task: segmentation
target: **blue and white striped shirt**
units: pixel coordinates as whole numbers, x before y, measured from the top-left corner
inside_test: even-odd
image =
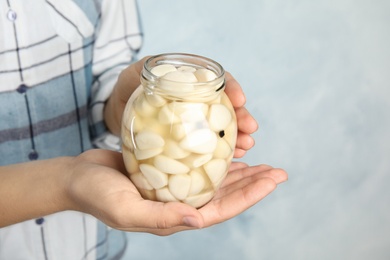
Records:
[[[104,103],[110,94],[120,71],[133,62],[142,42],[142,34],[135,0],[0,0],[0,165],[10,164],[62,156],[73,156],[93,147],[94,142],[104,146],[113,141],[112,136],[106,134],[103,119],[103,111]],[[95,218],[76,212],[63,212],[0,229],[0,259],[105,259],[111,254],[108,249],[108,234],[123,236],[120,232],[107,229],[100,224],[101,229],[97,228],[98,224]],[[118,256],[124,250],[126,242],[122,240],[115,248]]]

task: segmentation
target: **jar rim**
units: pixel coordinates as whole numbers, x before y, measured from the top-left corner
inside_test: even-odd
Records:
[[[145,62],[143,68],[147,73],[146,77],[154,81],[161,77],[155,75],[151,72],[152,68],[158,65],[165,64],[170,64],[179,66],[182,65],[186,65],[195,67],[208,69],[212,71],[216,74],[216,78],[210,81],[190,83],[194,85],[200,84],[199,85],[206,83],[211,83],[215,81],[218,81],[225,76],[225,71],[221,64],[214,60],[203,56],[194,54],[186,53],[173,53],[164,53],[155,55],[148,58]]]
[[[186,53],[163,53],[151,57],[147,59],[144,65],[141,77],[141,82],[148,91],[159,93],[170,96],[173,99],[180,99],[182,100],[194,98],[204,99],[206,97],[211,98],[225,88],[225,72],[223,67],[217,62],[209,58],[198,55]],[[200,82],[182,82],[165,79],[152,73],[152,69],[157,66],[163,64],[170,64],[176,67],[185,66],[190,66],[196,68],[208,69],[214,72],[217,77],[213,80]],[[171,88],[168,93],[159,86],[165,85],[170,83],[174,86],[181,86],[180,90],[176,91]]]

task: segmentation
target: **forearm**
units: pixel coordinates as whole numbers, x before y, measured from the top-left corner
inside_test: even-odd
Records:
[[[26,220],[35,218],[61,211],[66,210],[71,208],[66,195],[67,169],[71,164],[71,157],[63,157],[59,158],[4,166],[0,167],[0,227],[2,227]]]

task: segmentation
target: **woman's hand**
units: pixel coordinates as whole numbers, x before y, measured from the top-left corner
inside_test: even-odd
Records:
[[[236,147],[234,155],[235,158],[239,158],[243,157],[246,153],[246,151],[250,149],[254,146],[255,142],[251,135],[258,129],[258,125],[256,121],[252,115],[248,111],[244,106],[246,102],[246,99],[243,91],[239,83],[234,79],[230,73],[226,72],[226,83],[225,91],[229,98],[235,110],[237,121],[238,130]]]
[[[135,232],[146,232],[158,235],[168,235],[185,230],[209,227],[227,220],[239,214],[258,202],[275,189],[277,184],[287,180],[287,175],[282,169],[276,169],[266,165],[261,165],[250,167],[243,163],[233,163],[227,176],[221,187],[212,200],[200,209],[196,209],[188,205],[177,202],[162,203],[143,199],[131,181],[123,174],[125,170],[121,153],[104,150],[92,150],[86,152],[74,159],[73,172],[68,183],[68,196],[74,205],[73,209],[93,215],[108,225],[116,229]]]

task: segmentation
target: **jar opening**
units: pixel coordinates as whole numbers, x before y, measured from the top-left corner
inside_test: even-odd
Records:
[[[217,62],[211,59],[201,56],[192,54],[180,53],[167,53],[150,57],[145,63],[142,73],[141,82],[144,87],[151,92],[162,94],[172,98],[173,99],[182,99],[188,97],[194,98],[194,96],[200,97],[207,97],[224,89],[225,72],[222,66]],[[154,72],[155,68],[162,65],[166,65],[171,66],[170,71],[162,75]],[[175,77],[168,77],[168,73],[173,73],[172,69],[183,72],[188,77],[182,80],[176,74]],[[212,75],[211,77],[201,76],[198,75],[203,73],[204,74]],[[191,71],[194,75],[189,75]]]

